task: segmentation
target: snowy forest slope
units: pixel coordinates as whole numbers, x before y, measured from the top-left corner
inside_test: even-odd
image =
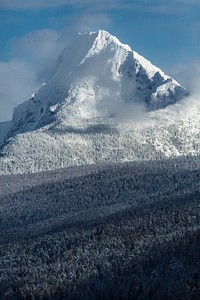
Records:
[[[150,112],[140,119],[133,122],[121,121],[114,119],[106,119],[98,118],[79,120],[75,119],[59,125],[52,123],[34,131],[19,134],[10,140],[1,148],[0,155],[0,174],[25,173],[56,169],[76,165],[92,164],[110,162],[120,162],[138,160],[162,159],[172,157],[191,155],[199,155],[200,149],[200,129],[199,122],[200,110],[198,102],[192,103],[189,100],[158,111]]]
[[[46,299],[114,299],[134,299],[161,299],[165,297],[172,299],[198,299],[199,295],[200,272],[199,265],[200,260],[199,253],[200,212],[199,208],[200,190],[200,167],[198,159],[190,157],[183,159],[178,159],[155,162],[140,162],[120,164],[102,165],[98,170],[91,166],[78,177],[76,168],[66,169],[54,171],[52,177],[51,172],[26,175],[1,177],[2,182],[7,183],[7,188],[1,189],[0,202],[1,207],[0,248],[1,252],[0,267],[1,274],[0,283],[0,299],[7,299],[17,298],[24,299],[28,297]],[[23,182],[23,176],[26,180],[26,187]]]

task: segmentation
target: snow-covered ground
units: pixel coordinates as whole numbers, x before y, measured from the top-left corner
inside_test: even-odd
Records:
[[[70,121],[59,123],[52,123],[32,132],[26,132],[18,135],[10,139],[9,143],[2,149],[0,161],[0,174],[13,173],[22,173],[49,170],[68,166],[86,164],[91,164],[104,162],[142,160],[160,159],[165,158],[188,155],[196,155],[200,153],[200,126],[199,122],[200,114],[200,106],[196,103],[191,103],[189,99],[164,109],[147,113],[139,120],[133,122],[123,121],[119,121],[109,118],[70,119]]]

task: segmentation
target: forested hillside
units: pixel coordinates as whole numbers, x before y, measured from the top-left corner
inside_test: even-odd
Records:
[[[0,176],[0,254],[0,299],[188,299],[200,299],[200,167],[198,158],[188,158],[151,162],[140,162],[82,167],[76,167],[35,174]]]

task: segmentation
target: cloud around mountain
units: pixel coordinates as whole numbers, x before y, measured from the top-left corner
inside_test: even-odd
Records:
[[[128,46],[123,44],[115,37],[103,30],[79,35],[61,54],[53,74],[30,99],[17,107],[14,112],[12,123],[7,136],[1,143],[0,154],[0,168],[2,174],[36,172],[55,169],[75,165],[92,164],[97,163],[160,159],[183,155],[197,154],[200,148],[199,131],[199,108],[197,102],[193,103],[190,98],[186,98],[187,92],[182,86]]]
[[[152,110],[162,108],[174,103],[188,95],[187,91],[173,79],[165,74],[158,68],[154,66],[147,60],[134,51],[127,45],[123,44],[115,37],[103,30],[96,32],[91,32],[87,34],[81,34],[74,40],[62,52],[51,78],[39,89],[29,101],[17,107],[14,112],[13,119],[13,128],[24,131],[25,127],[34,129],[50,122],[51,118],[58,119],[61,114],[63,119],[73,117],[81,117],[85,118],[94,117],[126,117],[133,118],[136,111],[136,115],[145,110]]]

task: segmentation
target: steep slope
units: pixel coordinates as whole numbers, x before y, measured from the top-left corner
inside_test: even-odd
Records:
[[[56,71],[50,79],[33,95],[31,99],[16,108],[13,115],[13,124],[12,129],[16,132],[20,132],[42,127],[54,120],[58,121],[68,119],[74,117],[90,118],[91,117],[107,117],[120,115],[131,109],[133,115],[138,105],[149,110],[161,108],[173,103],[187,95],[187,91],[175,81],[134,51],[128,46],[120,43],[118,39],[105,31],[101,30],[98,32],[94,32],[87,34],[79,35],[60,55]]]
[[[184,102],[189,100],[179,101],[189,93],[173,79],[166,75],[159,69],[135,52],[128,46],[120,43],[118,39],[103,30],[99,32],[79,35],[75,41],[65,49],[60,56],[55,73],[29,100],[16,108],[13,115],[12,125],[6,140],[0,150],[0,174],[35,172],[82,164],[92,164],[102,162],[123,161],[158,159],[168,157],[199,153],[200,146],[199,131],[199,107],[195,103],[195,108],[185,114]]]

